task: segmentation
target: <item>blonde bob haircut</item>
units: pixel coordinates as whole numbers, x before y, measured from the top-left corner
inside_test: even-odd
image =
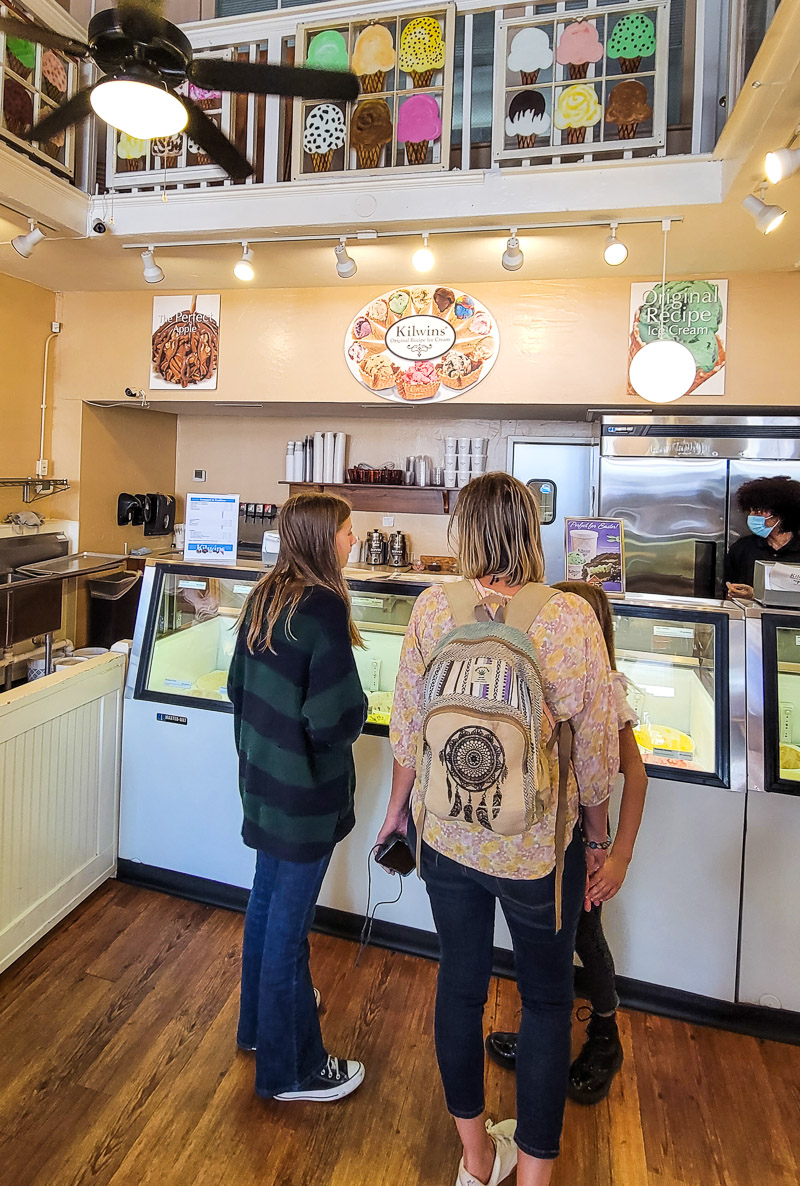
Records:
[[[492,472],[474,478],[461,490],[450,520],[448,539],[452,546],[453,534],[457,535],[457,553],[462,576],[473,579],[492,576],[513,586],[541,582],[544,577],[544,562],[542,552],[538,509],[532,491],[517,479],[504,472]]]

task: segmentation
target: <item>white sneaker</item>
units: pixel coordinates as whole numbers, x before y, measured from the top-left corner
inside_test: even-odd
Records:
[[[493,1124],[491,1119],[486,1119],[486,1128],[495,1146],[495,1157],[490,1177],[486,1183],[482,1183],[465,1169],[463,1159],[460,1161],[456,1186],[496,1186],[507,1178],[515,1168],[517,1163],[518,1148],[514,1140],[517,1120],[509,1119]]]
[[[341,1059],[329,1056],[326,1064],[315,1078],[306,1088],[296,1091],[290,1091],[277,1094],[272,1098],[283,1101],[307,1101],[330,1102],[342,1099],[356,1090],[363,1080],[365,1072],[363,1064],[357,1061]]]

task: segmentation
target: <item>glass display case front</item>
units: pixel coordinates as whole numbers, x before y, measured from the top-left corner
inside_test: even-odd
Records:
[[[232,712],[227,693],[227,678],[235,642],[235,626],[245,600],[261,574],[257,571],[216,569],[206,572],[197,567],[172,566],[158,569],[139,669],[136,697],[160,702],[209,707]]]
[[[617,668],[629,679],[628,698],[640,721],[634,732],[651,776],[729,786],[729,760],[727,620],[724,614],[621,605],[614,605]]]
[[[800,616],[766,614],[762,615],[764,679],[764,702],[763,706],[766,789],[800,795]]]
[[[350,581],[352,613],[365,644],[365,649],[355,648],[355,656],[360,678],[369,703],[365,732],[387,734],[402,643],[414,603],[422,588],[418,585],[391,582],[391,586],[382,583]]]

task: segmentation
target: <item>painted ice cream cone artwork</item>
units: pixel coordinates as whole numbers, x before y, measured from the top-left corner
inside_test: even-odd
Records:
[[[570,78],[574,80],[586,78],[590,64],[595,64],[603,58],[604,52],[596,26],[587,20],[580,20],[564,26],[556,51],[556,60],[559,64],[568,68]]]
[[[323,103],[315,106],[307,112],[303,134],[303,148],[311,157],[314,172],[326,172],[331,170],[334,152],[345,144],[346,128],[344,115],[341,109],[333,104]]]
[[[523,149],[534,148],[537,136],[547,136],[551,126],[551,119],[546,110],[545,96],[537,90],[527,90],[516,93],[511,101],[505,126],[507,137],[517,137],[518,148]]]
[[[403,29],[400,40],[400,49],[398,62],[400,69],[410,75],[415,88],[424,88],[430,86],[435,72],[444,68],[446,54],[444,37],[439,23],[435,18],[422,16],[412,19]]]
[[[336,30],[325,30],[312,37],[308,47],[304,65],[311,68],[327,70],[344,71],[348,69],[348,55],[347,46],[344,36]]]
[[[116,150],[117,171],[139,171],[143,169],[150,141],[132,137],[122,131],[119,135]]]
[[[643,58],[649,58],[655,53],[656,43],[656,34],[655,27],[651,19],[643,13],[630,13],[620,19],[614,28],[608,43],[607,52],[609,59],[618,60],[621,72],[630,74],[639,70]]]
[[[586,129],[595,125],[601,120],[602,112],[594,86],[586,84],[575,84],[564,89],[557,99],[554,121],[556,128],[567,131],[567,144],[584,144]]]
[[[375,297],[348,325],[344,346],[345,362],[351,373],[363,386],[389,400],[406,403],[436,402],[451,398],[472,387],[489,373],[497,357],[498,341],[494,320],[488,310],[466,292],[445,287],[414,286],[392,290]]]
[[[370,95],[384,90],[386,74],[395,68],[396,60],[396,53],[391,31],[385,26],[374,24],[368,26],[359,33],[354,46],[352,60],[352,68],[359,78],[362,92]]]
[[[350,145],[356,152],[358,168],[377,168],[385,145],[391,141],[393,133],[393,126],[390,108],[384,99],[370,98],[359,103],[352,116],[350,134]]]
[[[540,70],[548,70],[553,64],[553,52],[547,32],[543,29],[535,27],[522,28],[513,38],[507,59],[507,69],[511,72],[519,72],[522,85],[530,86],[537,82]]]
[[[648,101],[647,89],[643,83],[634,79],[617,84],[611,91],[604,121],[610,124],[617,124],[620,139],[630,140],[634,138],[640,122],[645,122],[652,118],[653,111]]]
[[[408,164],[418,165],[426,162],[430,142],[438,140],[443,132],[438,102],[432,95],[417,94],[410,97],[401,103],[398,111],[397,140],[405,146],[406,159]]]

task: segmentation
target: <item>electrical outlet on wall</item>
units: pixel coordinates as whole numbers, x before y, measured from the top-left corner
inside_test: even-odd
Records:
[[[382,520],[382,527],[394,527],[394,515],[383,515]]]

